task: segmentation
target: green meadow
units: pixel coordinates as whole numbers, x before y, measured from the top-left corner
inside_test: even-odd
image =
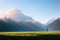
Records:
[[[48,35],[59,35],[60,33],[60,32],[0,32],[0,35],[11,36],[37,36]]]

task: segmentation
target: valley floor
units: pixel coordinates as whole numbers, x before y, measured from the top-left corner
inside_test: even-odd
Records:
[[[0,35],[11,36],[37,36],[48,35],[60,35],[60,32],[0,32]]]
[[[0,40],[60,40],[60,32],[0,32]]]

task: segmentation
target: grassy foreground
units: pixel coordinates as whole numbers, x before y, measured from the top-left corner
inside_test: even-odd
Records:
[[[0,35],[11,36],[36,36],[41,35],[39,36],[44,35],[60,35],[60,32],[0,32]]]

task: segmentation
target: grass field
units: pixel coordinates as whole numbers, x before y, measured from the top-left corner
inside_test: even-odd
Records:
[[[0,32],[0,35],[11,36],[36,36],[41,35],[39,36],[44,35],[60,35],[60,32]]]

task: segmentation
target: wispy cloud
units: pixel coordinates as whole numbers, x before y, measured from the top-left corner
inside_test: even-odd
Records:
[[[8,18],[12,16],[18,12],[19,12],[21,11],[16,8],[12,8],[10,9],[6,12],[4,13],[0,13],[0,18],[8,17],[6,18]]]
[[[9,18],[10,18],[14,20],[23,21],[28,21],[26,22],[33,20],[32,17],[27,16],[22,13],[21,10],[20,10],[16,8],[12,8],[10,9],[5,13],[0,13],[0,18],[6,18],[4,17]]]

